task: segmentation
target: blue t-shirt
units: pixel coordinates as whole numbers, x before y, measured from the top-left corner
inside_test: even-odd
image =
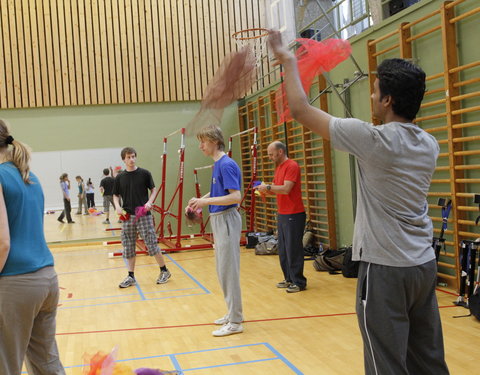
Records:
[[[224,155],[217,161],[214,164],[212,175],[211,187],[210,192],[210,197],[218,197],[230,194],[229,190],[241,190],[241,174],[239,166],[237,165],[235,161],[226,155]],[[222,205],[209,205],[209,212],[212,213],[220,212],[236,206],[238,205],[236,204],[226,206]]]
[[[44,235],[44,195],[39,180],[34,174],[30,173],[31,184],[25,184],[21,177],[19,170],[10,162],[0,164],[0,183],[2,187],[8,218],[10,238],[10,251],[5,265],[0,276],[14,275],[30,273],[45,267],[54,265],[54,259],[46,243]]]

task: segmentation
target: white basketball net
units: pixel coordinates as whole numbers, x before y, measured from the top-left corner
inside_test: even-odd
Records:
[[[242,30],[233,34],[232,37],[240,48],[247,46],[249,46],[252,50],[256,59],[256,64],[257,66],[261,65],[263,56],[266,49],[266,45],[268,34],[268,30],[263,28],[254,28],[250,29]]]

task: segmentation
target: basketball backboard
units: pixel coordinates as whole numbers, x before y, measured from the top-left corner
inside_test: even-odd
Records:
[[[289,45],[296,39],[295,15],[294,0],[267,0],[267,23],[269,29],[276,29],[281,31],[283,42]]]

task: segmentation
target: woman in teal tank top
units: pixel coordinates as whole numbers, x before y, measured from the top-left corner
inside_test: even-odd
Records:
[[[29,374],[41,374],[64,375],[65,371],[60,361],[55,337],[56,327],[56,314],[59,296],[59,288],[52,255],[46,243],[43,230],[44,198],[40,183],[36,176],[29,171],[30,152],[28,147],[11,136],[6,123],[0,119],[0,333],[0,374],[8,374],[17,375],[21,373],[24,359]]]

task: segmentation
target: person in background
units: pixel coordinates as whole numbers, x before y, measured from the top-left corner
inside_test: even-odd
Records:
[[[106,168],[102,171],[104,176],[100,183],[100,191],[103,196],[104,212],[106,216],[106,220],[102,224],[110,224],[109,216],[110,204],[115,210],[115,206],[113,200],[113,194],[114,178],[109,176],[110,169]]]
[[[68,175],[67,173],[63,173],[60,177],[60,186],[62,190],[64,206],[64,209],[60,215],[57,219],[59,222],[64,223],[63,218],[66,217],[69,224],[74,223],[74,222],[71,217],[71,210],[70,187],[70,180],[68,179]]]
[[[138,232],[145,243],[149,255],[154,257],[160,268],[160,273],[157,279],[156,284],[162,284],[167,283],[171,276],[171,272],[167,269],[164,258],[158,245],[157,237],[153,222],[153,218],[150,212],[154,200],[156,196],[156,190],[152,176],[148,170],[141,168],[136,165],[136,160],[137,154],[134,148],[130,147],[125,147],[121,152],[121,157],[124,162],[126,167],[124,171],[117,176],[114,181],[113,194],[116,211],[120,217],[124,212],[129,215],[129,218],[123,222],[121,236],[123,248],[123,256],[126,260],[128,269],[128,274],[124,280],[119,284],[119,288],[125,288],[136,285],[136,279],[134,273],[136,261],[136,241]],[[136,208],[142,208],[147,211],[146,215],[136,217]],[[122,205],[120,205],[120,197],[122,200]]]
[[[29,170],[30,152],[28,146],[14,139],[10,133],[5,121],[0,120],[0,374],[16,375],[21,374],[24,360],[28,374],[65,375],[65,370],[60,360],[55,336],[56,332],[56,315],[59,298],[59,289],[57,275],[54,269],[54,259],[45,241],[43,224],[44,216],[44,195],[38,178]]]
[[[94,189],[93,183],[92,182],[90,177],[87,182],[86,191],[87,204],[88,208],[95,208]]]
[[[304,250],[302,241],[305,227],[306,215],[302,199],[301,184],[301,171],[298,163],[288,158],[286,146],[282,142],[276,141],[270,144],[267,148],[268,157],[275,163],[275,168],[273,184],[261,184],[254,188],[264,194],[275,194],[277,198],[278,212],[278,221],[277,225],[278,233],[278,245],[280,265],[284,276],[284,280],[278,283],[276,288],[286,288],[286,292],[291,293],[299,292],[306,289],[307,280],[304,275]]]
[[[82,205],[84,208],[84,214],[88,216],[87,204],[86,200],[85,185],[82,177],[80,176],[76,176],[76,180],[78,185],[78,208],[76,214],[81,216],[82,212]]]

